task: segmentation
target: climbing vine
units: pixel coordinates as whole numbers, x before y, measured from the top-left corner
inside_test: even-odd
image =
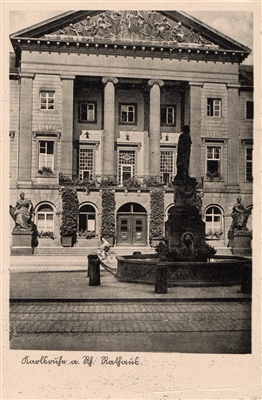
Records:
[[[164,193],[162,189],[156,189],[158,188],[151,190],[150,208],[151,212],[149,229],[150,239],[155,238],[159,238],[163,237],[164,231]]]
[[[67,236],[76,235],[77,228],[78,210],[79,204],[77,195],[77,191],[73,188],[67,187],[68,188],[63,188],[62,193],[62,223],[60,227],[60,232],[62,236]]]
[[[115,222],[115,193],[112,191],[108,189],[104,189],[103,191],[102,189],[102,208],[101,229],[101,236],[107,238],[111,237],[115,238],[116,229]]]

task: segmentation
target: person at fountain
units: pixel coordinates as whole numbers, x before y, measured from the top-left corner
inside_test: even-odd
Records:
[[[176,166],[177,164],[177,172],[176,179],[186,180],[189,176],[188,169],[189,171],[189,165],[191,146],[192,143],[190,135],[190,129],[188,125],[185,125],[181,134],[180,134],[178,142],[177,159]]]
[[[10,213],[15,222],[15,229],[31,229],[31,222],[33,207],[32,201],[25,198],[25,194],[23,191],[20,195],[20,198],[16,203],[15,207],[10,206]]]
[[[105,259],[106,259],[108,251],[109,251],[111,247],[109,243],[105,238],[101,236],[102,245],[99,248],[99,255],[100,255],[102,260]]]

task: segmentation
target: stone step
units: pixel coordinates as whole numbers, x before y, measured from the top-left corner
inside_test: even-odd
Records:
[[[215,248],[217,251],[216,256],[232,256],[232,253],[229,247],[215,247]]]
[[[41,247],[37,247],[34,251],[34,256],[54,255],[61,256],[85,256],[89,254],[97,251],[97,247],[85,247],[87,248],[79,247]],[[132,255],[134,251],[139,251],[143,254],[154,254],[155,252],[154,248],[148,247],[114,247],[110,249],[118,255],[126,255],[130,254]]]

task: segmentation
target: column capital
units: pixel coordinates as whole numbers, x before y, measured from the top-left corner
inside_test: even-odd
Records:
[[[164,81],[159,79],[150,79],[148,82],[149,85],[152,86],[155,84],[159,85],[160,87],[164,85]]]
[[[115,77],[109,77],[107,76],[102,78],[102,82],[105,84],[109,82],[111,82],[115,84],[119,83],[118,82],[118,79]]]

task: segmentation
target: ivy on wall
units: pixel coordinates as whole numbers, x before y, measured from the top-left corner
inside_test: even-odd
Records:
[[[111,237],[115,238],[116,231],[115,216],[115,193],[112,191],[108,189],[104,189],[103,191],[102,189],[102,208],[101,229],[101,236],[107,238]]]
[[[79,204],[77,195],[77,191],[73,188],[72,188],[66,187],[68,188],[63,188],[62,193],[62,222],[60,228],[60,232],[62,236],[67,236],[76,235],[77,228],[78,212]]]
[[[155,238],[159,238],[163,237],[164,231],[164,193],[162,189],[160,189],[156,188],[151,191],[150,206],[151,211],[149,231],[150,239]]]

